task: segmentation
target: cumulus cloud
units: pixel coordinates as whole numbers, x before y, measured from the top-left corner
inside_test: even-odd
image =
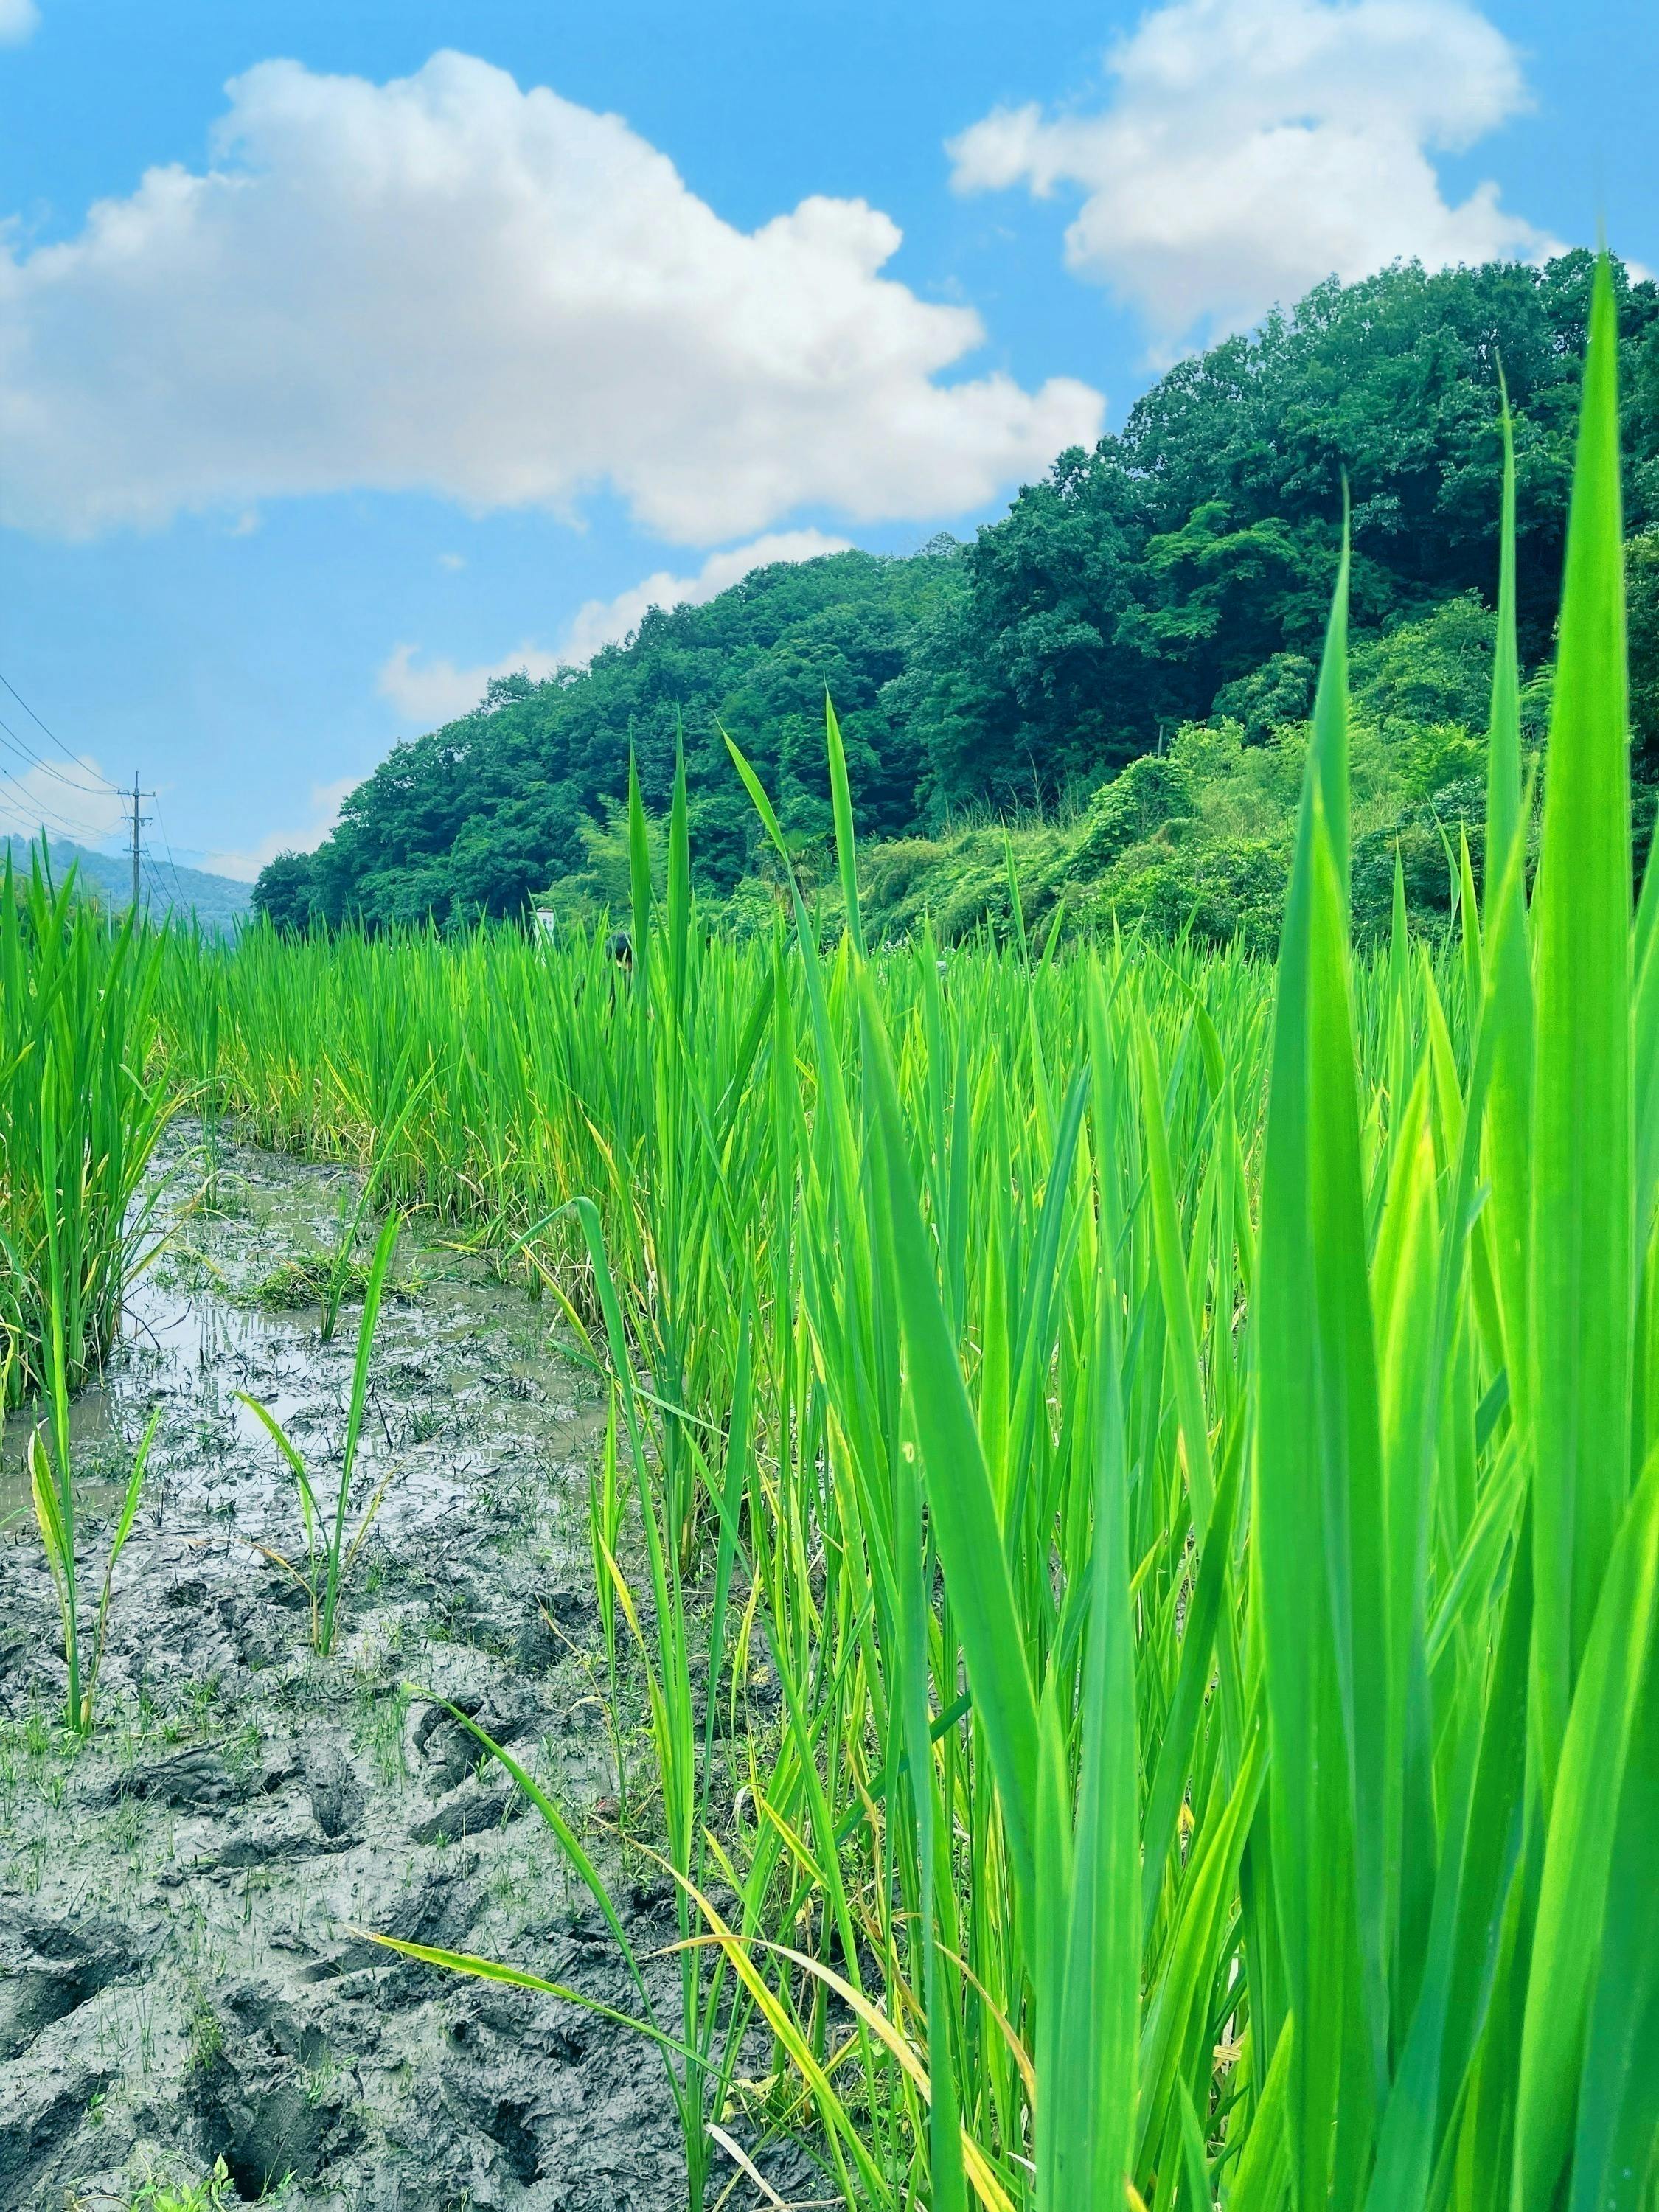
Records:
[[[704,604],[757,568],[778,562],[803,561],[847,550],[848,541],[813,529],[768,534],[745,545],[711,555],[694,575],[678,575],[662,569],[611,600],[590,599],[577,611],[561,647],[550,651],[528,641],[493,663],[465,667],[443,657],[419,659],[418,647],[398,644],[377,673],[377,688],[408,721],[428,727],[459,717],[481,702],[489,681],[521,671],[539,680],[562,665],[583,665],[605,644],[621,641],[635,630],[650,608]]]
[[[95,848],[119,828],[123,818],[123,802],[95,759],[88,754],[58,767],[27,765],[0,770],[0,836],[34,838],[44,827],[51,839],[66,837]]]
[[[1141,310],[1162,346],[1245,326],[1333,273],[1351,281],[1406,257],[1435,266],[1547,252],[1553,241],[1501,204],[1497,185],[1486,181],[1455,205],[1446,198],[1432,156],[1465,149],[1529,105],[1518,55],[1500,31],[1464,0],[1177,0],[1153,10],[1106,57],[1110,94],[1101,112],[1046,114],[1035,105],[993,112],[950,143],[955,187],[964,192],[1024,186],[1039,198],[1071,186],[1084,196],[1065,239],[1067,264],[1080,276],[1103,283]]]
[[[621,641],[635,631],[650,608],[705,604],[757,568],[778,563],[803,562],[848,550],[848,540],[811,529],[768,534],[747,544],[711,555],[694,575],[677,575],[666,570],[659,571],[611,600],[587,600],[578,611],[570,625],[561,659],[584,665],[603,645]]]
[[[28,40],[39,25],[40,15],[36,0],[0,0],[0,45],[18,44]]]
[[[749,233],[724,222],[621,117],[595,112],[469,57],[444,52],[409,78],[380,85],[270,60],[233,81],[208,169],[153,168],[129,197],[95,204],[77,236],[26,251],[0,234],[0,446],[7,454],[0,519],[42,532],[85,536],[117,525],[158,525],[180,511],[351,488],[434,491],[478,509],[536,505],[571,513],[592,489],[612,487],[642,526],[673,542],[708,544],[768,527],[807,502],[865,520],[967,511],[1099,428],[1100,395],[1067,378],[1028,391],[1002,373],[943,383],[985,335],[971,309],[927,301],[881,273],[902,239],[890,218],[861,201],[813,197]]]
[[[404,720],[422,728],[440,725],[465,714],[481,702],[491,680],[522,672],[538,680],[554,672],[561,656],[527,641],[491,663],[464,665],[445,657],[423,655],[420,646],[405,641],[397,645],[377,672],[375,687]]]
[[[342,802],[362,779],[349,775],[336,781],[311,786],[309,818],[301,828],[273,831],[247,849],[222,851],[210,855],[201,864],[205,870],[243,881],[253,881],[264,866],[282,852],[313,850],[337,823]]]

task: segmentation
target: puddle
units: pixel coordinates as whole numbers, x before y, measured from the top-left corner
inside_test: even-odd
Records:
[[[380,1320],[353,1512],[386,1486],[343,1603],[340,1650],[326,1662],[311,1650],[309,1602],[269,1554],[300,1547],[295,1486],[243,1392],[270,1407],[331,1504],[349,1401],[359,1310],[322,1346],[317,1310],[267,1310],[257,1292],[276,1270],[331,1244],[345,1180],[340,1172],[227,1144],[214,1211],[202,1206],[197,1131],[174,1128],[159,1166],[167,1248],[135,1288],[106,1374],[76,1401],[72,1431],[86,1543],[82,1585],[102,1581],[103,1530],[146,1420],[159,1408],[149,1481],[116,1580],[94,1736],[77,1750],[57,1728],[64,1680],[52,1589],[30,1516],[0,1532],[0,2203],[23,2212],[126,2207],[147,2172],[198,2178],[222,2155],[245,2203],[291,2175],[283,2205],[338,2212],[666,2212],[684,2200],[678,2136],[658,2061],[641,2041],[570,2004],[400,1961],[357,1932],[365,1928],[511,1960],[623,2007],[636,2001],[612,1945],[542,1824],[507,1792],[434,1698],[454,1699],[541,1775],[607,1864],[614,1762],[597,1694],[600,1646],[586,1552],[586,1479],[604,1421],[599,1385],[555,1340],[552,1311],[420,1229],[407,1231]],[[619,1893],[645,1951],[672,1936],[672,1900],[618,1868]],[[6,1424],[0,1519],[20,1506],[26,1414]],[[664,1960],[647,1977],[672,2018],[678,1967]],[[802,2176],[771,2153],[761,2160],[787,2198]],[[741,2182],[732,2209],[761,2201]]]
[[[224,1143],[213,1209],[203,1204],[199,1130],[176,1126],[157,1164],[156,1226],[167,1243],[131,1289],[106,1375],[77,1395],[70,1419],[79,1497],[95,1513],[118,1504],[134,1449],[153,1408],[161,1408],[145,1493],[173,1518],[266,1520],[294,1488],[277,1448],[246,1398],[262,1402],[303,1455],[315,1486],[331,1493],[343,1443],[361,1308],[349,1302],[330,1344],[320,1341],[319,1306],[270,1309],[260,1295],[286,1266],[333,1249],[342,1194],[355,1188],[344,1173]],[[491,1278],[482,1257],[424,1240],[416,1227],[401,1239],[377,1332],[355,1494],[365,1498],[389,1482],[380,1515],[387,1525],[435,1518],[486,1482],[504,1485],[543,1464],[550,1446],[562,1460],[586,1458],[598,1429],[593,1379],[558,1352],[546,1308]],[[39,1405],[8,1417],[0,1460],[0,1522],[29,1504],[23,1456]]]

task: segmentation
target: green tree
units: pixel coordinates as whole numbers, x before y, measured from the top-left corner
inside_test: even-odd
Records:
[[[310,929],[313,918],[313,877],[311,856],[291,851],[279,854],[263,868],[252,892],[252,904],[256,914],[263,915],[284,934],[301,934]]]

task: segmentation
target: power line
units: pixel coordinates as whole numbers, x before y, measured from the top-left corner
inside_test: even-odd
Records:
[[[74,766],[82,767],[87,765],[55,733],[17,690],[3,672],[0,671],[0,683],[52,743]],[[119,788],[100,776],[99,781],[105,789],[114,792]]]
[[[161,883],[149,854],[145,852],[142,857],[143,872],[148,880],[155,908],[163,914],[172,911],[171,904]]]
[[[0,741],[43,774],[68,787],[88,795],[98,796],[114,795],[118,788],[100,778],[94,782],[85,782],[65,775],[55,763],[42,757],[4,721],[0,719]]]
[[[0,770],[0,783],[10,783],[15,793],[20,818],[26,818],[31,811],[36,816],[37,827],[43,828],[47,823],[76,842],[95,845],[99,838],[106,833],[70,820],[46,805],[35,793],[4,770]]]
[[[171,871],[179,906],[188,908],[190,902],[185,896],[160,805],[158,795],[155,799],[155,820],[161,834],[167,852],[168,867]]]
[[[119,789],[88,764],[72,755],[68,756],[77,767],[87,769],[94,780],[90,783],[68,775],[53,763],[42,757],[6,722],[0,720],[0,730],[5,732],[15,750],[46,774],[75,788],[96,794],[116,793]]]
[[[155,793],[141,790],[137,770],[130,795],[74,753],[23,696],[2,670],[0,684],[52,744],[76,768],[88,770],[95,780],[90,783],[71,776],[42,757],[4,720],[0,719],[0,739],[41,773],[67,788],[93,796],[112,796],[131,802],[131,904],[136,910],[140,902],[142,863],[163,908],[168,904],[154,868],[141,845],[141,830],[146,818],[140,811],[143,798],[155,799]],[[0,770],[0,779],[11,783],[27,804],[75,840],[95,843],[100,833],[71,823],[49,808],[13,774]],[[168,840],[169,863],[180,902],[185,902]]]
[[[24,811],[38,810],[42,815],[58,821],[52,809],[39,799],[36,793],[15,775],[3,768],[0,768],[0,781],[11,786]]]

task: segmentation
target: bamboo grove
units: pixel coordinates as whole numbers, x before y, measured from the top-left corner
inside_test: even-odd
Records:
[[[691,2205],[716,2202],[716,2166],[781,2131],[811,2145],[828,2199],[861,2208],[1457,2207],[1459,2212],[1652,2206],[1659,2184],[1659,892],[1632,901],[1613,307],[1603,277],[1588,365],[1548,751],[1535,784],[1518,738],[1510,550],[1502,578],[1483,883],[1458,852],[1454,933],[1354,957],[1348,941],[1345,578],[1330,619],[1279,963],[1150,943],[865,945],[840,741],[829,719],[846,926],[831,951],[797,895],[769,944],[710,940],[697,923],[681,792],[659,902],[635,794],[632,972],[618,973],[599,938],[167,940],[155,984],[169,1094],[206,1097],[266,1142],[377,1164],[384,1199],[461,1224],[550,1297],[609,1381],[611,1419],[591,1488],[591,1547],[608,1665],[640,1848],[672,1873],[680,1905],[677,2008],[635,1960],[639,2027],[659,2049],[684,2126]],[[523,1774],[627,1948],[588,1843]],[[536,1961],[440,1961],[536,1981]]]

